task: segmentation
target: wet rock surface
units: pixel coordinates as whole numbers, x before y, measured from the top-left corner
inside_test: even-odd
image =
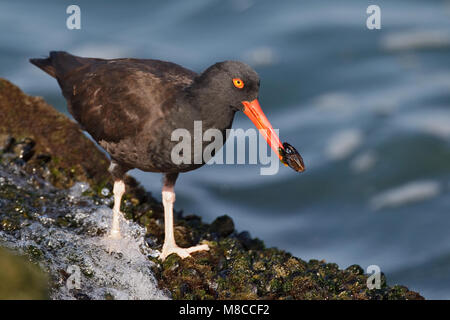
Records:
[[[16,165],[0,165],[0,244],[12,250],[25,254],[34,265],[39,267],[48,274],[50,297],[56,299],[167,299],[169,295],[157,287],[157,282],[152,271],[153,263],[149,258],[158,254],[145,241],[145,228],[131,221],[121,220],[123,239],[117,240],[109,239],[107,235],[111,221],[112,211],[109,207],[112,199],[108,197],[98,197],[84,196],[90,189],[88,184],[79,182],[69,189],[56,189],[48,183],[35,176],[31,176]],[[16,282],[23,277],[17,274]],[[4,272],[0,266],[0,275]]]
[[[423,299],[420,295],[402,286],[388,286],[383,275],[381,289],[368,290],[367,277],[359,266],[352,266],[342,271],[336,264],[316,260],[304,261],[276,248],[266,248],[261,240],[252,238],[249,232],[237,232],[231,217],[219,217],[209,225],[202,222],[200,217],[192,215],[184,217],[180,212],[176,213],[175,237],[179,246],[189,246],[204,242],[209,244],[211,251],[194,253],[193,258],[181,259],[173,254],[162,263],[157,257],[164,238],[163,206],[131,178],[127,179],[127,192],[121,205],[126,218],[121,224],[126,236],[124,242],[112,243],[106,236],[111,218],[112,194],[111,180],[107,172],[108,160],[74,123],[38,98],[27,96],[9,82],[0,79],[0,113],[7,116],[0,118],[0,244],[26,254],[30,261],[44,269],[49,274],[51,298],[78,299],[142,299],[171,297],[175,299]],[[69,265],[80,266],[81,288],[67,288],[67,279],[72,275],[66,270]]]

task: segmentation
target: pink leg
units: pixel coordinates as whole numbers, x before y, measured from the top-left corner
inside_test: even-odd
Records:
[[[173,203],[175,202],[175,198],[174,185],[169,183],[165,180],[164,185],[162,191],[162,199],[164,208],[165,228],[165,237],[162,252],[159,258],[164,261],[170,254],[174,253],[178,255],[183,259],[189,257],[191,253],[198,251],[202,251],[209,250],[209,248],[206,244],[195,246],[188,248],[181,248],[176,245],[174,235],[173,212]]]

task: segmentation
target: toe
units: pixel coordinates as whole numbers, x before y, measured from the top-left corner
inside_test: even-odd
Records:
[[[199,251],[209,251],[209,246],[206,244],[202,244],[204,245],[200,245],[188,248],[187,249],[188,252],[191,253]]]
[[[207,251],[209,250],[209,246],[205,244],[202,245],[200,245],[188,248],[172,247],[167,248],[163,248],[162,252],[160,255],[160,259],[163,261],[170,255],[174,253],[176,254],[183,259],[192,256],[189,254],[194,252],[201,251]]]
[[[169,256],[172,254],[177,254],[180,258],[184,259],[190,256],[189,252],[185,249],[181,248],[170,248],[172,249],[163,250],[160,256],[160,259],[163,261]]]
[[[190,257],[190,253],[187,250],[183,249],[176,252],[182,259],[188,258],[186,257]]]

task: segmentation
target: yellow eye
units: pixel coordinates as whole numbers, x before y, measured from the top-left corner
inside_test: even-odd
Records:
[[[233,81],[234,86],[237,88],[242,89],[244,87],[244,83],[241,79],[237,78],[234,78]]]

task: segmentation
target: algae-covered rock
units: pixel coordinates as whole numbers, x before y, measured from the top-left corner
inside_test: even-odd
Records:
[[[25,299],[48,299],[47,278],[45,274],[35,265],[30,262],[25,258],[14,254],[0,247],[0,300]]]
[[[46,175],[55,186],[70,187],[76,181],[88,181],[96,184],[107,181],[109,177],[107,170],[109,162],[106,156],[83,134],[78,125],[56,110],[41,98],[28,96],[7,80],[0,79],[0,142],[2,151],[15,151],[19,156],[17,160],[27,162],[27,167],[31,172],[42,169],[41,174]]]
[[[154,269],[162,286],[169,288],[175,299],[312,299],[317,300],[328,299],[423,299],[418,293],[410,291],[405,287],[399,286],[390,287],[386,285],[386,280],[382,277],[381,289],[369,290],[367,286],[367,276],[352,269],[340,270],[336,264],[313,260],[307,262],[295,257],[290,254],[275,248],[259,250],[245,250],[240,242],[236,238],[223,239],[218,242],[209,242],[210,252],[195,253],[195,259],[188,259],[182,260],[176,256],[172,255],[162,264]]]
[[[40,98],[27,96],[8,81],[0,79],[0,113],[6,117],[0,117],[0,171],[6,167],[9,175],[20,175],[27,183],[26,187],[18,188],[8,183],[0,184],[0,234],[5,233],[11,239],[25,232],[24,227],[39,220],[45,230],[46,224],[63,229],[65,233],[75,232],[77,239],[84,236],[92,242],[92,237],[99,237],[107,233],[104,228],[84,228],[79,221],[64,213],[45,212],[50,207],[66,206],[67,210],[83,209],[84,203],[112,206],[111,181],[107,171],[108,159],[82,132],[74,122],[55,110]],[[193,215],[184,217],[180,212],[175,212],[175,237],[178,244],[184,247],[204,242],[209,244],[211,251],[194,253],[192,258],[182,259],[175,255],[169,256],[163,263],[153,253],[147,256],[153,262],[152,269],[161,289],[170,291],[170,295],[176,299],[423,299],[419,294],[401,286],[389,286],[383,275],[381,289],[368,290],[367,277],[359,266],[352,266],[342,271],[336,264],[316,260],[304,261],[282,250],[265,247],[263,241],[251,237],[249,231],[238,232],[229,216],[218,217],[211,225],[203,223],[200,217]],[[133,179],[127,178],[127,191],[120,206],[127,218],[145,227],[145,244],[153,252],[161,249],[164,237],[164,220],[163,207]],[[40,192],[32,192],[33,188],[42,189],[42,183],[48,183],[58,188],[67,188],[79,181],[88,182],[92,188],[63,192],[56,191],[46,197]],[[34,246],[25,251],[30,259],[40,261],[50,255]],[[92,297],[88,291],[77,292],[70,295],[77,299]],[[82,268],[83,276],[95,283],[95,273],[85,271],[90,269]],[[72,203],[66,199],[73,191],[77,192],[78,203]],[[61,276],[53,274],[49,277],[61,282]],[[104,298],[114,297],[114,293],[106,292]],[[48,224],[47,217],[54,219]]]
[[[229,216],[225,215],[217,218],[211,223],[210,228],[211,232],[213,232],[220,236],[225,237],[231,234],[234,230],[234,222]]]

